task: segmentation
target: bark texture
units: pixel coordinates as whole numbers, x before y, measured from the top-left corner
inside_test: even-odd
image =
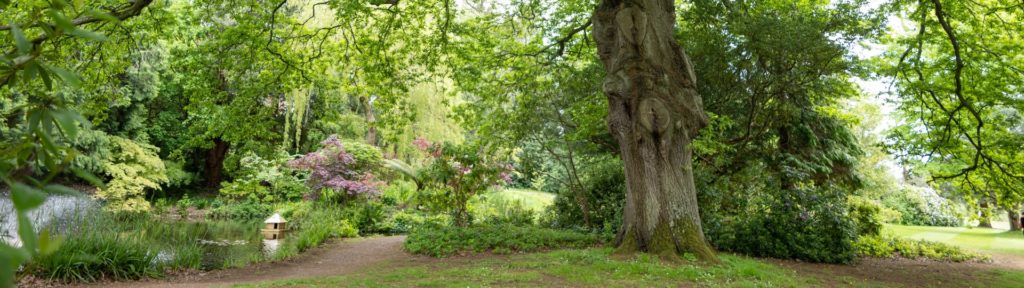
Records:
[[[603,0],[597,8],[593,17],[594,37],[601,60],[607,72],[603,87],[609,102],[608,126],[620,146],[627,184],[627,191],[623,225],[617,238],[618,252],[623,253],[643,251],[676,260],[680,252],[692,252],[703,260],[717,262],[715,253],[705,239],[702,229],[692,171],[692,157],[691,142],[707,121],[696,87],[696,80],[689,59],[674,38],[675,14],[674,0]]]

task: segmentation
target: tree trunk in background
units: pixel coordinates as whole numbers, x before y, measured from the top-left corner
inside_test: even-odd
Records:
[[[376,124],[376,120],[372,104],[372,97],[361,97],[364,103],[365,111],[365,120],[368,127],[366,138],[366,143],[375,147],[379,147],[379,139],[378,132],[375,126]]]
[[[212,188],[218,188],[220,183],[223,181],[223,164],[229,147],[228,143],[219,138],[213,139],[214,145],[211,149],[207,151],[207,154],[205,166],[207,187]]]
[[[608,127],[621,147],[621,156],[624,162],[627,190],[623,224],[617,239],[617,253],[649,252],[674,261],[681,252],[692,252],[702,260],[717,262],[717,257],[703,235],[692,171],[692,152],[690,144],[699,131],[707,122],[700,97],[697,93],[694,73],[689,60],[674,38],[675,14],[674,0],[602,0],[593,16],[593,33],[600,58],[607,72],[603,87],[609,102]]]
[[[978,227],[992,228],[990,211],[988,202],[983,200],[979,205],[980,209],[979,210],[980,215]]]
[[[1022,229],[1020,221],[1020,215],[1017,209],[1009,209],[1011,210],[1007,210],[1008,218],[1008,220],[1010,224],[1010,231],[1019,231]]]

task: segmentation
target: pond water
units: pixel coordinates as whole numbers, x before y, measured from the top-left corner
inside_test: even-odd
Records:
[[[85,214],[98,209],[99,205],[94,201],[86,197],[61,195],[50,195],[46,200],[39,208],[29,211],[28,216],[34,227],[38,231],[43,227],[49,227],[55,231],[66,231],[70,224],[72,219],[77,215]],[[0,200],[0,240],[14,246],[20,246],[21,242],[17,234],[17,215],[11,200],[9,194],[4,194]]]
[[[259,229],[263,226],[262,221],[221,221],[183,222],[149,217],[142,219],[119,219],[102,212],[99,203],[89,197],[77,196],[51,195],[42,206],[27,213],[37,231],[44,229],[69,237],[94,237],[98,234],[130,234],[132,241],[139,241],[146,244],[156,256],[154,264],[177,262],[197,263],[200,269],[207,270],[244,265],[248,263],[273,259],[278,250],[288,239],[279,235],[276,239],[266,239]],[[0,200],[0,241],[19,247],[22,243],[17,235],[17,218],[9,195],[1,195]]]

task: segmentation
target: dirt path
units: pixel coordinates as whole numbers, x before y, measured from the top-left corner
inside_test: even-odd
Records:
[[[172,277],[167,279],[131,282],[98,283],[95,287],[215,287],[272,280],[334,276],[350,274],[370,267],[423,261],[425,257],[414,256],[404,252],[401,247],[406,236],[386,236],[343,240],[327,244],[310,250],[293,259],[271,263],[264,263],[241,268],[212,271],[206,273]]]

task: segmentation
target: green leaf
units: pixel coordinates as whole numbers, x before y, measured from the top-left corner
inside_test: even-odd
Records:
[[[76,139],[79,131],[77,123],[79,123],[77,113],[67,109],[59,109],[53,111],[52,114],[67,138],[72,139]]]
[[[15,273],[20,268],[21,264],[28,260],[32,256],[23,249],[16,248],[4,243],[0,243],[0,287],[14,287]]]
[[[21,29],[16,25],[11,24],[11,30],[10,30],[14,38],[17,50],[21,54],[27,54],[31,51],[32,45],[28,40]]]
[[[19,210],[17,214],[18,224],[18,236],[20,237],[22,244],[22,248],[33,255],[37,251],[38,243],[37,235],[36,235],[31,222],[25,210]]]
[[[58,75],[68,86],[73,88],[77,88],[81,86],[81,81],[82,81],[80,77],[77,73],[54,66],[45,65],[45,68],[50,71]]]
[[[91,173],[80,168],[73,167],[69,169],[77,176],[81,179],[86,181],[92,185],[101,188],[105,186],[104,182],[96,176]]]
[[[67,17],[57,10],[53,9],[47,9],[46,13],[54,22],[57,27],[62,30],[66,31],[70,31],[75,29],[75,27],[71,21]]]
[[[37,189],[22,183],[15,182],[11,186],[12,193],[11,197],[15,208],[20,211],[24,211],[38,207],[45,201],[46,194]]]
[[[56,251],[63,242],[63,238],[58,236],[58,237],[51,238],[50,231],[46,230],[41,232],[39,236],[39,253],[42,255],[46,255],[51,254]]]
[[[63,185],[55,184],[49,184],[42,189],[52,195],[78,196],[84,195],[79,191],[74,189]]]
[[[75,28],[68,31],[68,34],[81,38],[92,41],[106,41],[106,36],[100,33],[83,29]]]

